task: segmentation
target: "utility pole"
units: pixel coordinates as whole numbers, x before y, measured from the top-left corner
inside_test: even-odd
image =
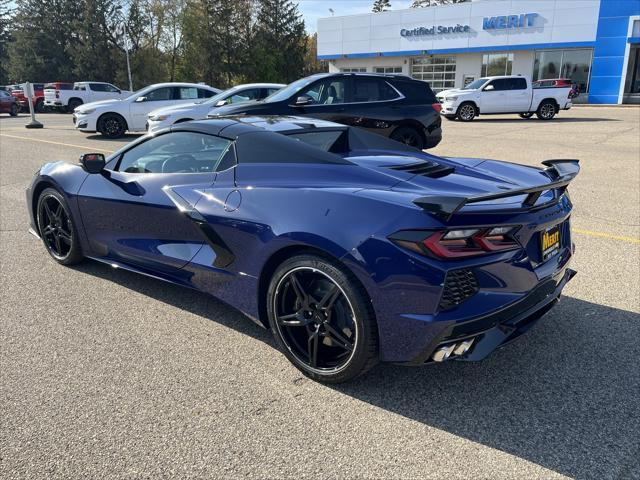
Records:
[[[126,25],[123,20],[121,26],[122,30],[125,41],[125,50],[127,67],[129,86],[129,91],[133,92],[132,78],[131,71],[129,53],[129,38],[127,32]]]

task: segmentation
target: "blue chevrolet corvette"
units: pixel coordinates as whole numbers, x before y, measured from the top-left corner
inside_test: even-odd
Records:
[[[574,272],[567,266],[573,252],[569,222],[572,206],[566,188],[579,171],[577,160],[546,160],[542,169],[492,160],[437,157],[357,128],[307,118],[244,116],[183,123],[135,141],[105,159],[101,154],[83,154],[79,166],[61,162],[43,165],[26,192],[32,230],[55,260],[66,266],[88,258],[215,295],[270,329],[284,355],[299,369],[314,380],[331,383],[349,380],[382,361],[418,365],[451,360],[479,360],[521,335],[554,306]]]

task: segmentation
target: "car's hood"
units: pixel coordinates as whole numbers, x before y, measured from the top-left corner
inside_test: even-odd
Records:
[[[439,92],[436,96],[440,98],[452,95],[456,95],[472,93],[476,91],[475,89],[449,89],[451,90],[447,90]]]
[[[248,101],[238,105],[233,105],[217,107],[213,107],[207,115],[211,117],[244,114],[257,114],[273,109],[274,103],[268,103],[261,101]]]

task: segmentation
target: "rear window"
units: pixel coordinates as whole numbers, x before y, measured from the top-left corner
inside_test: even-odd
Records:
[[[419,81],[400,81],[396,80],[391,82],[408,100],[421,101],[427,103],[434,103],[437,101],[435,95],[427,82]]]
[[[370,102],[391,100],[399,97],[397,93],[385,80],[374,78],[363,78],[355,77],[354,82],[353,95],[352,102]]]
[[[345,136],[343,131],[320,131],[318,132],[308,132],[294,133],[287,135],[290,137],[327,152],[337,153],[346,149],[341,147],[344,141],[340,141]]]

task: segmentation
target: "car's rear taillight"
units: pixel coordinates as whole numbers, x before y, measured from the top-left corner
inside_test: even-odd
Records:
[[[436,112],[440,113],[442,109],[442,105],[439,103],[433,103],[432,106],[436,111]]]
[[[456,229],[436,231],[401,231],[389,237],[396,244],[413,251],[443,259],[455,259],[482,255],[519,248],[519,243],[512,237],[518,227],[509,226],[505,227],[488,227],[464,229]]]

